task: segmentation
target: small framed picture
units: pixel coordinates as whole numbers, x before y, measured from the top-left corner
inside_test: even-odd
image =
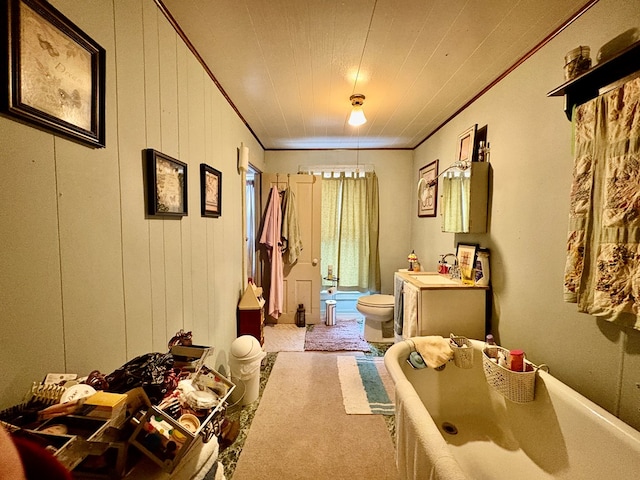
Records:
[[[437,210],[437,189],[438,165],[439,161],[435,160],[421,168],[419,172],[418,207],[418,217],[435,217]]]
[[[105,50],[49,3],[43,0],[6,0],[1,8],[6,9],[0,17],[9,19],[7,29],[3,31],[0,43],[8,56],[0,65],[4,80],[1,87],[0,111],[24,122],[65,136],[92,147],[105,147]]]
[[[200,164],[201,196],[201,215],[205,217],[221,217],[222,186],[222,173],[219,171],[205,164]]]
[[[152,216],[184,216],[188,214],[187,205],[187,164],[153,149],[145,149],[147,172],[147,204],[148,214]]]
[[[474,161],[474,155],[475,137],[477,126],[475,123],[472,127],[470,127],[461,134],[459,135],[458,139],[456,155],[456,162],[470,162]]]
[[[474,283],[474,271],[476,264],[476,258],[478,246],[477,244],[469,244],[457,243],[456,255],[461,275],[462,283]]]

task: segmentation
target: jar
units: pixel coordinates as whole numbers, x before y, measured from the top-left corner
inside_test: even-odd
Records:
[[[509,355],[508,365],[510,370],[518,372],[524,372],[524,350],[510,350]]]

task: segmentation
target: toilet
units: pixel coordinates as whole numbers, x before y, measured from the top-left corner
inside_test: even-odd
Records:
[[[356,308],[365,317],[364,336],[365,340],[369,342],[380,343],[394,343],[394,295],[373,294],[359,297]]]

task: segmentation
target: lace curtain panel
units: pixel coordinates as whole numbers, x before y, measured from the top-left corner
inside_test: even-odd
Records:
[[[564,301],[577,303],[579,311],[600,317],[613,322],[640,330],[639,304],[640,300],[640,78],[636,78],[613,90],[577,107],[574,117],[574,170],[570,201],[569,227],[564,287]]]

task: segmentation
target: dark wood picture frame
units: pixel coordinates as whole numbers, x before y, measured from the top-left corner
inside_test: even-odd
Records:
[[[475,124],[459,135],[457,145],[455,161],[465,163],[475,161],[475,137],[477,128],[477,124]]]
[[[470,278],[474,279],[473,271],[476,265],[477,253],[479,246],[478,244],[468,244],[459,242],[456,247],[456,256],[461,275],[461,278],[464,282],[465,274],[465,270]]]
[[[149,216],[168,216],[180,217],[188,214],[187,195],[187,164],[153,149],[145,149],[146,164],[147,204],[147,211]]]
[[[4,0],[1,14],[7,33],[1,35],[3,53],[0,57],[0,70],[3,74],[0,111],[18,120],[58,134],[92,147],[105,147],[105,50],[65,16],[44,0]]]
[[[222,186],[222,173],[216,169],[206,164],[200,164],[200,171],[201,197],[201,215],[204,217],[221,217]]]
[[[418,217],[435,217],[437,214],[437,195],[438,185],[437,181],[439,160],[436,160],[422,167],[419,172],[418,207]],[[429,187],[429,183],[436,180],[434,184]]]

